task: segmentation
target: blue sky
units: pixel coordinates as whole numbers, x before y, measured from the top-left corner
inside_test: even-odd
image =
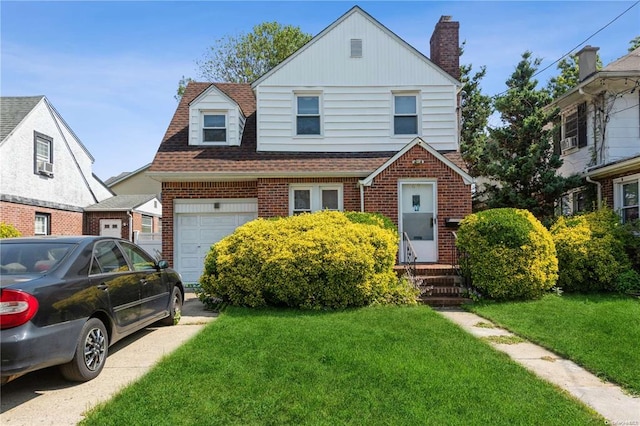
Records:
[[[282,2],[162,1],[80,1],[16,2],[3,0],[0,4],[0,92],[2,96],[46,95],[95,158],[94,173],[103,180],[125,171],[133,171],[151,162],[177,105],[174,97],[178,81],[183,75],[198,78],[197,60],[222,36],[250,32],[254,25],[267,21],[296,25],[309,34],[317,34],[356,4],[421,52],[429,57],[429,38],[440,15],[452,15],[460,24],[460,39],[467,42],[461,62],[488,67],[482,90],[492,96],[505,90],[505,82],[526,50],[543,59],[542,69],[577,46],[637,1],[542,1],[528,2],[506,1],[413,1],[407,2],[295,1]],[[626,54],[631,39],[640,34],[640,4],[636,4],[631,10],[585,43],[599,47],[604,65]],[[542,85],[558,72],[554,66],[537,77]]]

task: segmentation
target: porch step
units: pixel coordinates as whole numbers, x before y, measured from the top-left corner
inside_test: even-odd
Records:
[[[466,303],[472,302],[472,299],[462,297],[458,296],[423,296],[419,298],[419,302],[427,305],[433,307],[458,307]]]
[[[417,275],[415,278],[417,282],[421,283],[422,285],[443,286],[460,286],[462,283],[462,277],[455,275]]]

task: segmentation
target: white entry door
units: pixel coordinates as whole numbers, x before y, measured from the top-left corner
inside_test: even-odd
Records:
[[[122,237],[121,230],[122,221],[119,219],[100,219],[100,235],[103,236],[113,237],[120,238]]]
[[[401,234],[406,233],[417,258],[416,262],[435,262],[437,258],[437,229],[436,182],[399,182],[399,227]],[[401,247],[401,261],[406,261],[406,247]]]

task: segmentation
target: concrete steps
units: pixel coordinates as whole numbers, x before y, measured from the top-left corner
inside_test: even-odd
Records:
[[[419,299],[420,302],[434,307],[455,307],[472,301],[471,299],[461,296],[464,291],[462,277],[458,275],[457,270],[454,266],[439,264],[417,264],[415,267],[415,275],[414,279],[421,292]],[[395,270],[401,275],[406,273],[404,265],[398,265]]]

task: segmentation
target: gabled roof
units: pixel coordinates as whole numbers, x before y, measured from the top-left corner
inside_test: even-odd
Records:
[[[253,89],[290,62],[328,33],[347,19],[352,15],[357,13],[361,15],[401,45],[406,48],[426,63],[437,69],[453,84],[461,87],[461,83],[450,75],[427,57],[394,33],[358,6],[354,6],[348,11],[318,34],[303,46],[279,64],[252,83]]]
[[[138,195],[118,195],[104,200],[96,204],[86,207],[84,211],[126,211],[133,210],[152,200],[158,198],[152,194],[140,194]]]
[[[418,145],[424,149],[459,175],[460,175],[466,184],[470,184],[474,182],[474,180],[468,173],[464,171],[462,167],[456,164],[456,160],[462,160],[459,156],[452,158],[447,158],[446,154],[442,154],[437,151],[419,137],[417,137],[399,151],[371,174],[359,182],[365,186],[371,186],[375,178],[403,155],[416,145]]]
[[[2,141],[13,131],[44,97],[43,94],[39,96],[11,97],[0,97],[0,141]]]
[[[615,61],[612,62],[603,68],[602,71],[640,71],[640,46],[631,52]]]
[[[119,183],[131,177],[148,170],[152,163],[150,163],[132,172],[123,172],[115,176],[111,177],[104,181],[104,184],[109,187]]]

